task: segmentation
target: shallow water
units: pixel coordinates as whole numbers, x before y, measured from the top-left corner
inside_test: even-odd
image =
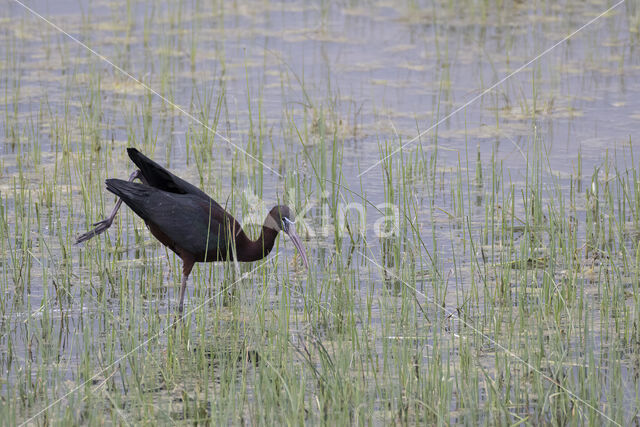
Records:
[[[252,267],[198,266],[190,282],[191,304],[218,316],[214,324],[188,329],[202,339],[216,337],[228,324],[236,335],[227,341],[249,343],[252,351],[270,354],[274,348],[254,317],[290,317],[291,325],[281,326],[291,337],[289,350],[299,348],[309,330],[328,347],[351,329],[355,335],[376,331],[370,354],[385,355],[390,343],[409,338],[417,360],[427,366],[438,351],[460,364],[454,331],[465,328],[460,313],[495,341],[476,358],[491,376],[500,370],[491,364],[503,336],[483,321],[500,316],[497,300],[519,311],[523,300],[539,306],[553,298],[548,273],[537,270],[506,278],[490,269],[521,259],[543,269],[564,255],[549,236],[531,239],[531,253],[523,253],[522,230],[513,231],[506,248],[495,225],[512,202],[516,221],[501,230],[541,226],[553,235],[553,206],[564,206],[560,194],[576,204],[559,210],[564,227],[575,222],[582,262],[574,266],[559,261],[553,278],[556,291],[579,273],[582,293],[593,303],[584,324],[573,324],[576,312],[558,310],[558,328],[577,329],[564,343],[544,319],[517,337],[545,336],[550,354],[567,344],[569,372],[586,351],[603,360],[618,349],[611,339],[610,309],[633,313],[624,320],[631,326],[637,319],[632,294],[636,271],[617,268],[615,287],[604,286],[601,253],[589,249],[594,193],[612,186],[616,203],[600,200],[601,215],[618,224],[632,221],[633,196],[624,197],[618,178],[637,169],[638,145],[634,133],[640,113],[640,58],[637,54],[640,14],[634,2],[624,2],[590,24],[614,2],[438,2],[311,4],[305,2],[105,3],[39,2],[27,4],[60,28],[56,29],[13,1],[0,13],[0,69],[0,193],[3,211],[2,308],[3,389],[6,403],[16,402],[12,387],[30,378],[50,378],[59,397],[65,380],[78,385],[105,366],[133,343],[146,344],[143,328],[158,334],[172,311],[180,261],[160,247],[129,211],[116,228],[80,247],[72,240],[109,212],[114,201],[101,186],[105,177],[127,177],[132,170],[124,148],[132,145],[204,189],[246,223],[259,224],[270,206],[283,199],[306,215],[298,219],[313,266],[308,276],[293,259],[293,248],[281,238],[278,257],[271,256],[264,270],[239,284],[235,303],[226,301],[229,286]],[[353,208],[348,227],[355,227],[359,205],[367,213],[363,239],[334,226],[333,209],[348,208]],[[633,254],[637,230],[630,223],[608,256],[613,265],[626,265],[625,250]],[[639,382],[630,379],[621,396],[622,420],[633,419]],[[29,410],[17,409],[21,421],[48,403],[39,394],[26,392]],[[380,220],[397,208],[389,237],[380,237]],[[160,338],[147,352],[164,352],[171,339]],[[634,358],[614,359],[624,372],[633,371]],[[452,339],[447,345],[432,347],[439,332]],[[132,361],[114,376],[123,377],[136,369]],[[497,299],[500,280],[512,291]],[[470,420],[463,410],[449,422]],[[457,408],[461,401],[454,397],[444,407]],[[536,411],[518,406],[513,413],[526,414]],[[387,422],[383,402],[375,410]],[[55,335],[51,352],[42,350]],[[619,304],[599,306],[607,298]],[[474,292],[476,281],[486,285]]]

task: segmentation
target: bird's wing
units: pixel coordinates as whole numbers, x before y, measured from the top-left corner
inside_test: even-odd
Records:
[[[151,223],[169,239],[169,245],[173,244],[172,249],[180,248],[189,252],[198,258],[205,258],[207,253],[211,254],[219,251],[225,254],[230,250],[229,243],[231,239],[228,229],[236,224],[232,217],[217,205],[211,204],[194,194],[177,194],[164,191],[146,185],[110,178],[107,182],[107,189],[117,195],[139,216],[147,222]]]
[[[218,203],[197,187],[175,175],[157,163],[147,157],[134,148],[127,148],[128,155],[140,170],[144,179],[149,186],[154,187],[167,192],[179,194],[191,194],[208,200],[215,206],[222,208]]]

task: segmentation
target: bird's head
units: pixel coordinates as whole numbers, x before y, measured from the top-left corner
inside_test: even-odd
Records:
[[[283,231],[291,238],[292,242],[300,254],[304,264],[308,269],[308,262],[305,249],[296,233],[295,226],[295,215],[289,207],[285,205],[279,205],[272,208],[264,225],[279,231]]]

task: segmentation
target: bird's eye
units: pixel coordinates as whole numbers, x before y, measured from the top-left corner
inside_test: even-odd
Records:
[[[288,232],[289,228],[290,225],[294,224],[294,221],[292,221],[288,218],[286,217],[282,217],[282,227],[283,231]]]

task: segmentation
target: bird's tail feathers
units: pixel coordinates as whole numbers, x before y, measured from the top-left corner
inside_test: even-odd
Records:
[[[147,197],[149,194],[149,186],[119,179],[107,179],[105,182],[107,190],[126,201],[134,199],[141,199]]]

